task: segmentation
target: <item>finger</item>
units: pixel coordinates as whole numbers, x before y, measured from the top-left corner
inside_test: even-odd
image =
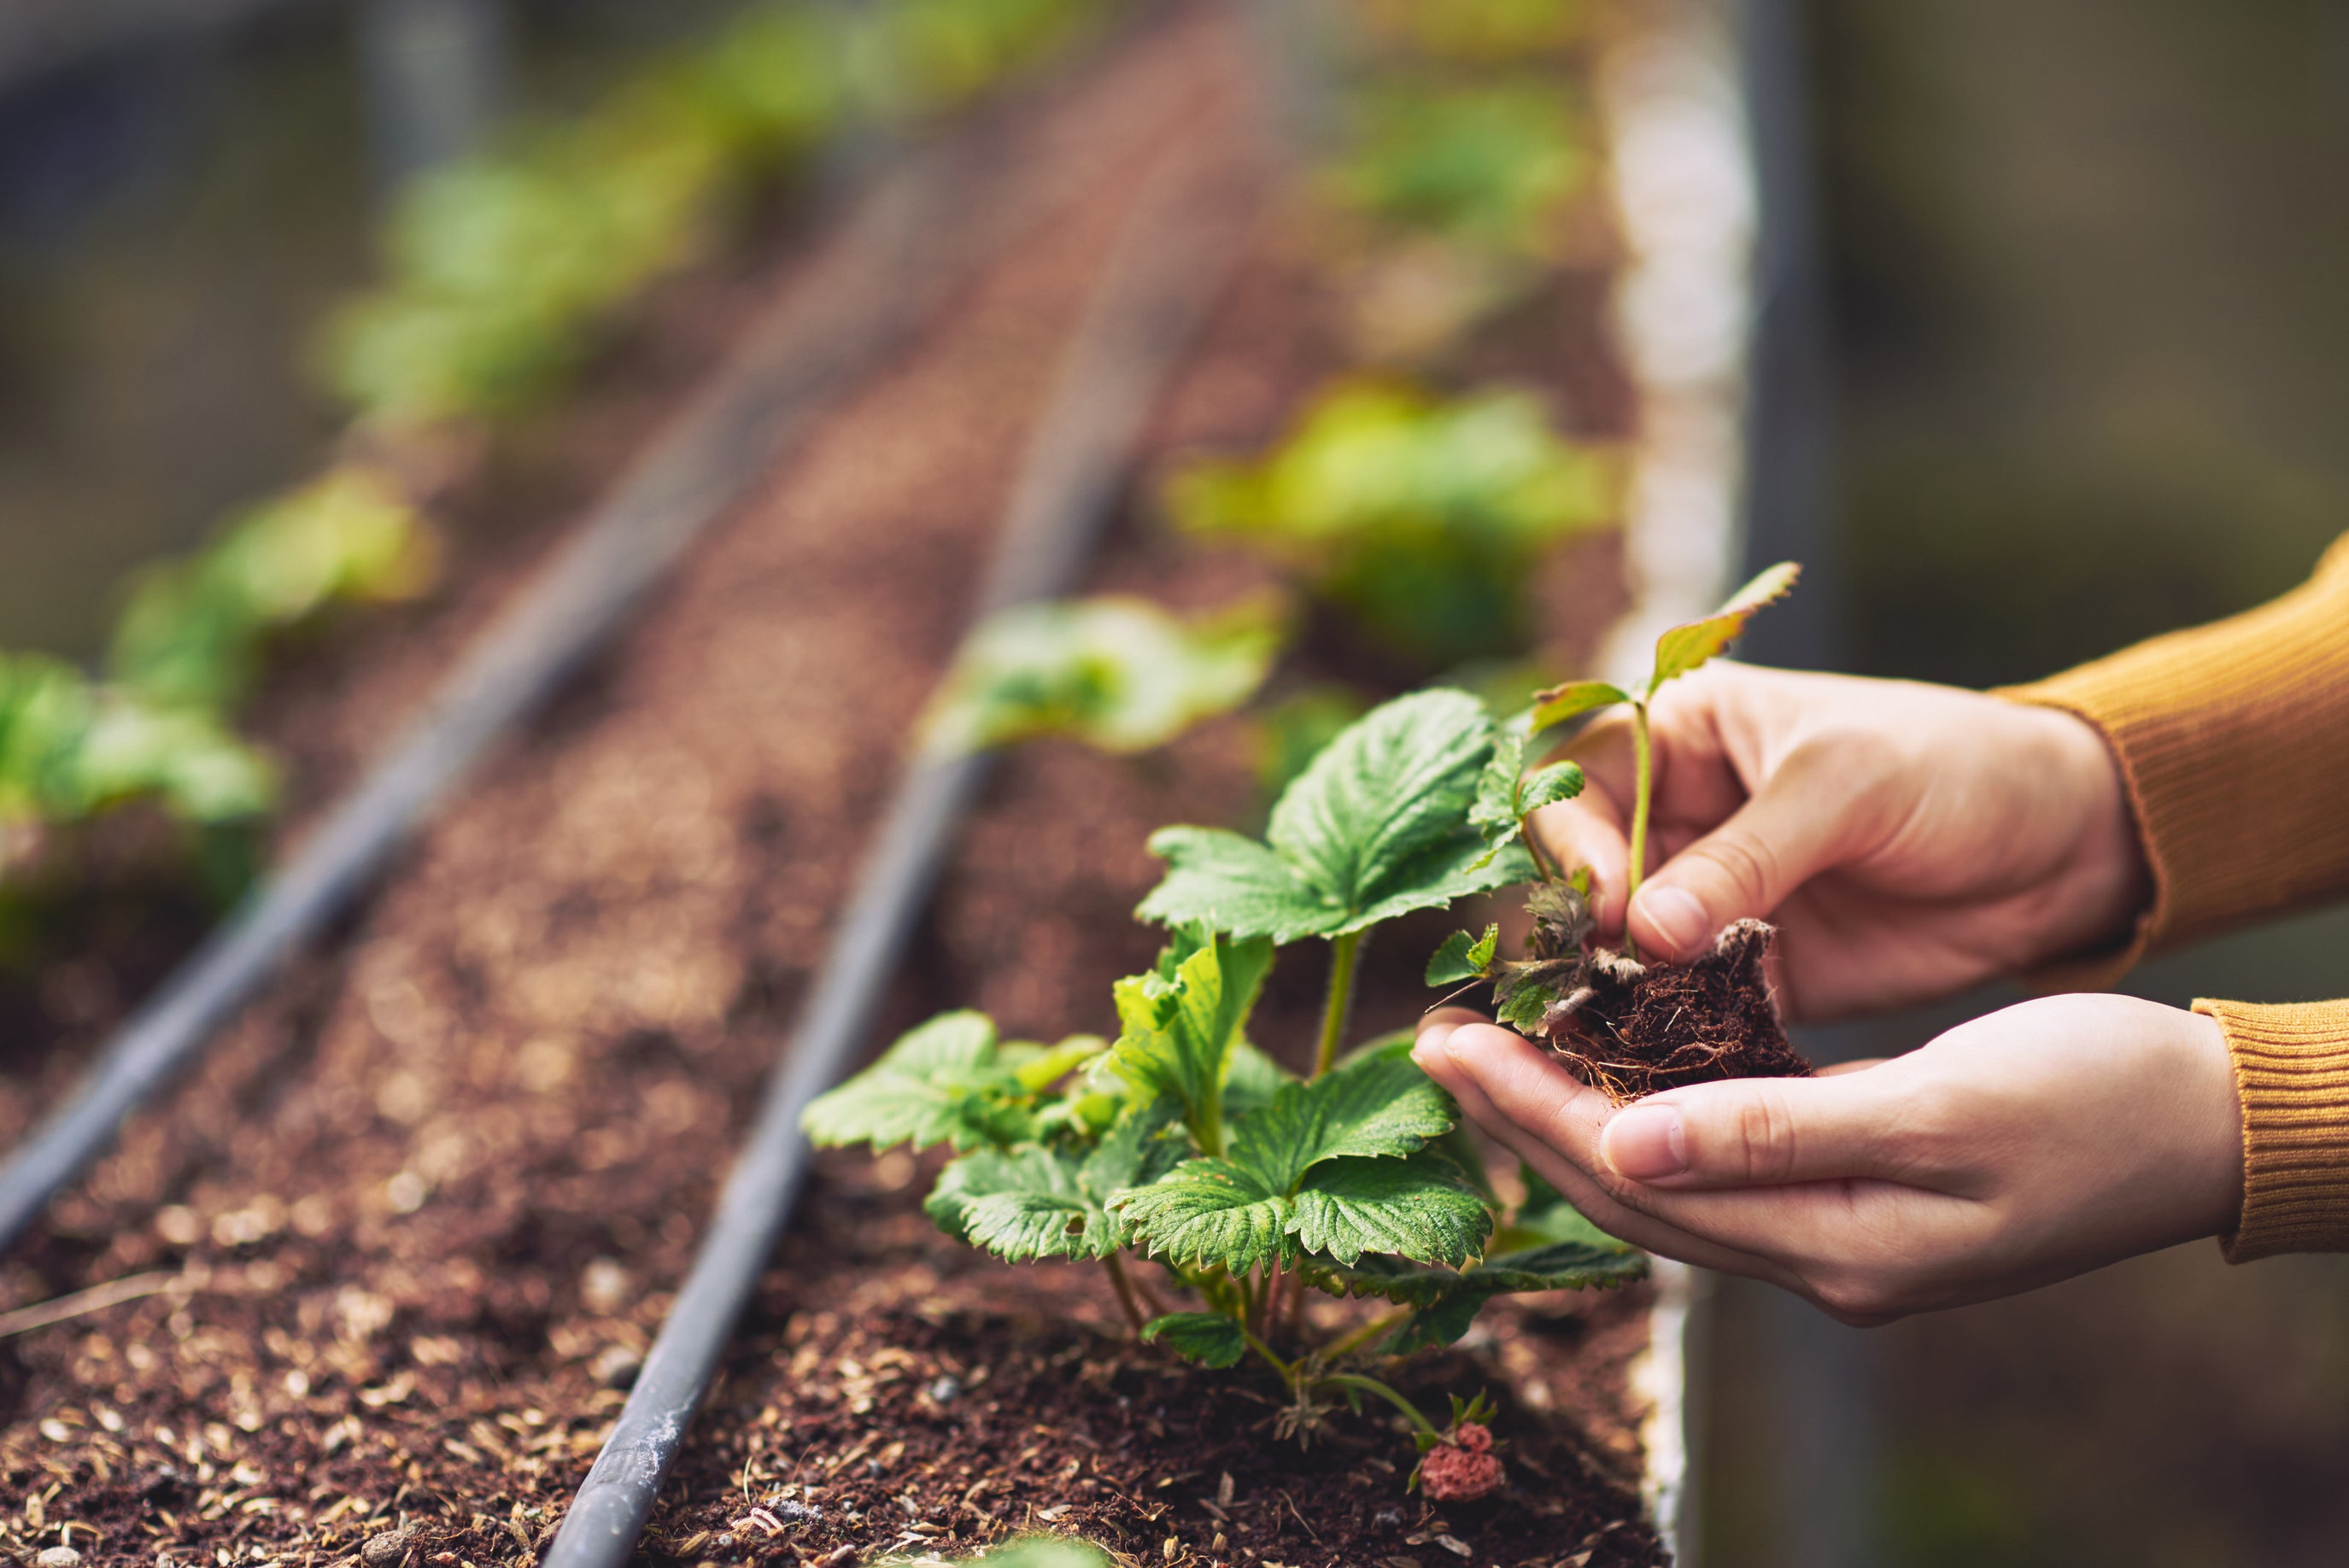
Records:
[[[1604,1097],[1578,1083],[1522,1037],[1495,1026],[1478,1024],[1423,1036],[1413,1054],[1424,1070],[1454,1096],[1467,1117],[1529,1165],[1584,1214],[1609,1233],[1661,1255],[1800,1288],[1790,1273],[1757,1253],[1722,1245],[1621,1202],[1594,1177],[1596,1135],[1608,1110]],[[1495,1093],[1510,1109],[1495,1104]]]
[[[1918,1075],[1889,1068],[1832,1077],[1727,1080],[1676,1088],[1622,1108],[1607,1119],[1597,1150],[1609,1170],[1629,1181],[1665,1191],[1770,1187],[1851,1179],[1874,1179],[1928,1187],[1956,1176],[1956,1151],[1920,1124]]]
[[[1592,913],[1599,935],[1619,936],[1626,913],[1628,841],[1612,803],[1586,788],[1585,796],[1536,811],[1527,820],[1535,838],[1554,867],[1568,876],[1580,867],[1590,872]]]
[[[1454,1030],[1466,1025],[1490,1022],[1486,1016],[1474,1009],[1455,1006],[1439,1005],[1423,1015],[1414,1030],[1414,1050],[1422,1043],[1441,1044],[1442,1039]]]
[[[1744,807],[1655,871],[1630,903],[1628,918],[1631,937],[1642,949],[1683,961],[1697,954],[1725,925],[1740,918],[1766,916],[1814,874],[1866,852],[1888,830],[1877,820],[1867,779],[1839,768],[1833,751],[1796,748]]]

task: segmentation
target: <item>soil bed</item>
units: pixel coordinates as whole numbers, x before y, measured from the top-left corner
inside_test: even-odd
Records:
[[[1495,1306],[1466,1346],[1405,1363],[1405,1391],[1439,1411],[1448,1392],[1504,1394],[1495,1429],[1512,1484],[1491,1500],[1436,1509],[1402,1487],[1416,1456],[1389,1420],[1340,1412],[1309,1449],[1273,1436],[1284,1391],[1247,1368],[1206,1376],[1131,1343],[1108,1289],[1088,1267],[1064,1264],[1012,1271],[943,1242],[912,1202],[930,1173],[903,1157],[841,1163],[812,1199],[678,1472],[685,1499],[657,1514],[647,1546],[688,1561],[786,1540],[804,1556],[964,1551],[1009,1529],[1071,1531],[1152,1562],[1549,1564],[1588,1552],[1590,1566],[1661,1563],[1655,1537],[1637,1515],[1638,1444],[1619,1387],[1591,1388],[1594,1367],[1610,1375],[1645,1341],[1645,1292],[1564,1294]]]
[[[1177,19],[1102,62],[1049,107],[1039,145],[1114,170],[981,274],[907,359],[850,398],[716,535],[562,707],[475,780],[336,950],[309,960],[244,1015],[174,1104],[134,1120],[121,1147],[0,1270],[8,1305],[144,1276],[155,1294],[0,1343],[1,1546],[73,1545],[88,1564],[348,1563],[370,1540],[369,1568],[480,1568],[533,1560],[595,1450],[663,1309],[836,910],[912,721],[952,645],[1022,441],[1150,150],[1229,125],[1244,40],[1204,13]],[[1471,1343],[1413,1377],[1501,1395],[1510,1497],[1429,1517],[1400,1490],[1410,1446],[1367,1416],[1306,1453],[1270,1440],[1264,1389],[1244,1374],[1195,1374],[1119,1342],[1108,1291],[1084,1271],[1007,1268],[946,1244],[917,1211],[924,1171],[907,1160],[828,1161],[682,1460],[647,1549],[696,1563],[842,1562],[838,1550],[964,1546],[1028,1522],[1078,1528],[1154,1562],[1429,1564],[1661,1561],[1638,1514],[1638,1408],[1624,1370],[1645,1338],[1643,1292],[1508,1303]],[[1142,843],[1160,822],[1243,819],[1257,802],[1250,734],[1226,721],[1133,763],[1047,744],[1017,754],[966,836],[884,1026],[970,1004],[1044,1038],[1107,1023],[1110,979],[1146,965],[1156,940],[1128,915],[1158,871]],[[1153,437],[1157,449],[1264,438],[1332,360],[1297,261],[1270,245],[1251,263]],[[1175,544],[1139,519],[1118,534],[1095,580],[1180,605],[1215,603],[1265,580],[1256,563]],[[293,704],[333,735],[321,775],[422,688],[423,652],[333,703]],[[1394,932],[1392,963],[1369,962],[1358,1034],[1406,1022],[1431,999],[1415,979],[1444,922]],[[1278,970],[1256,1026],[1268,1048],[1300,1054],[1319,1003],[1316,954]],[[1581,637],[1598,634],[1617,593],[1612,548],[1592,545],[1567,564]],[[476,583],[439,622],[447,632],[484,621],[512,574]],[[1577,318],[1574,377],[1607,383],[1593,320]],[[1599,398],[1579,423],[1606,430],[1625,410]]]

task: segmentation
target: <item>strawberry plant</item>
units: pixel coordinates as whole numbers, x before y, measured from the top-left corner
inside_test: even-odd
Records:
[[[1486,826],[1488,780],[1505,761],[1514,785],[1522,747],[1467,693],[1436,689],[1386,703],[1337,735],[1279,797],[1264,840],[1206,827],[1167,827],[1150,841],[1169,871],[1136,913],[1171,933],[1154,968],[1114,985],[1115,1038],[1079,1036],[1052,1046],[1004,1040],[982,1014],[948,1012],[898,1039],[872,1068],[812,1104],[803,1125],[816,1143],[953,1149],[925,1207],[947,1233],[1007,1260],[1084,1259],[1102,1263],[1136,1335],[1213,1368],[1255,1357],[1286,1386],[1285,1429],[1306,1440],[1343,1405],[1380,1399],[1403,1414],[1423,1450],[1478,1443],[1483,1412],[1463,1407],[1442,1430],[1379,1373],[1381,1359],[1459,1338],[1485,1301],[1504,1293],[1615,1284],[1640,1272],[1640,1255],[1595,1230],[1536,1181],[1525,1202],[1505,1205],[1490,1187],[1450,1098],[1411,1062],[1407,1039],[1375,1040],[1347,1051],[1346,1024],[1361,943],[1383,923],[1535,875],[1524,841]],[[1309,937],[1327,943],[1330,985],[1308,1074],[1292,1075],[1248,1037],[1249,1016],[1278,948]],[[1304,1292],[1383,1299],[1390,1310],[1331,1337],[1313,1335],[1301,1310]],[[1154,1260],[1192,1302],[1170,1311],[1131,1264]],[[1497,1464],[1439,1465],[1433,1476],[1498,1479]],[[1509,806],[1558,789],[1558,775],[1536,775]]]
[[[1246,602],[1223,612],[1184,620],[1142,599],[1104,596],[1017,607],[990,618],[968,638],[924,725],[931,747],[950,753],[999,746],[1048,735],[1068,735],[1104,750],[1128,754],[1164,745],[1198,720],[1238,707],[1262,685],[1286,634],[1276,603]]]
[[[1520,392],[1486,393],[1445,400],[1385,379],[1340,380],[1323,393],[1275,450],[1254,463],[1204,459],[1177,469],[1165,487],[1165,500],[1178,524],[1196,537],[1236,542],[1292,567],[1389,646],[1436,667],[1520,647],[1526,611],[1523,583],[1538,552],[1576,532],[1602,525],[1613,516],[1617,469],[1610,454],[1554,434],[1538,400]]]
[[[1543,859],[1526,820],[1532,811],[1579,792],[1583,776],[1572,762],[1521,771],[1529,739],[1554,726],[1620,703],[1632,707],[1634,780],[1627,882],[1635,893],[1643,875],[1653,781],[1650,707],[1662,686],[1703,665],[1734,641],[1755,613],[1792,590],[1800,568],[1785,562],[1761,573],[1709,616],[1665,630],[1646,679],[1630,691],[1599,680],[1569,683],[1537,694],[1532,707],[1506,727],[1481,783],[1473,819],[1493,845],[1515,838],[1539,874],[1526,904],[1532,920],[1525,959],[1500,958],[1497,926],[1450,934],[1431,958],[1425,975],[1430,985],[1493,984],[1495,1016],[1504,1023],[1557,1046],[1572,1069],[1620,1101],[1674,1084],[1727,1076],[1779,1076],[1810,1071],[1778,1026],[1762,969],[1772,934],[1761,922],[1741,922],[1686,970],[1643,967],[1627,938],[1625,955],[1584,951],[1595,926],[1588,903],[1591,884],[1588,868],[1559,869]],[[1585,1025],[1597,1020],[1599,1041]]]

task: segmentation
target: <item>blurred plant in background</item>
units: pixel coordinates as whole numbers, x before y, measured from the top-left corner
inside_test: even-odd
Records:
[[[1069,736],[1112,753],[1133,753],[1164,745],[1196,721],[1244,704],[1261,686],[1286,638],[1285,617],[1278,599],[1252,601],[1185,622],[1143,599],[1107,596],[1025,606],[1000,614],[981,624],[968,639],[924,724],[928,746],[954,754],[1053,735]]]
[[[437,536],[386,475],[353,466],[335,470],[305,487],[268,503],[226,529],[212,545],[191,557],[150,565],[137,575],[114,631],[107,666],[112,683],[150,704],[226,711],[248,691],[269,639],[343,603],[389,603],[412,598],[430,588],[437,575],[440,551]]]
[[[1362,34],[1371,44],[1424,59],[1476,64],[1507,64],[1552,54],[1584,40],[1590,29],[1595,7],[1582,0],[1451,0],[1431,5],[1423,0],[1355,0],[1355,11]]]
[[[1588,183],[1592,163],[1560,83],[1542,77],[1465,83],[1404,78],[1374,81],[1359,91],[1350,109],[1350,149],[1324,172],[1324,197],[1340,211],[1380,226],[1436,236],[1478,252],[1539,260],[1552,252],[1560,210]]]
[[[385,284],[341,310],[322,335],[324,371],[378,460],[345,462],[245,513],[193,555],[144,568],[130,583],[100,677],[47,657],[0,655],[0,881],[64,841],[57,831],[126,803],[146,801],[196,831],[253,825],[273,806],[275,771],[231,724],[273,643],[342,605],[412,600],[435,585],[442,550],[399,470],[425,437],[456,428],[484,431],[545,404],[588,362],[648,285],[709,253],[759,191],[802,168],[830,138],[908,131],[963,106],[1063,43],[1104,0],[895,0],[848,8],[806,0],[752,4],[709,41],[655,60],[575,119],[515,129],[502,148],[423,174],[399,194],[383,233]],[[1204,648],[1190,648],[1176,686],[1091,696],[1094,721],[1131,728],[1146,701],[1206,702],[1200,682],[1239,680],[1248,658],[1234,632],[1216,666]]]
[[[1554,433],[1537,398],[1506,389],[1443,399],[1400,382],[1365,377],[1340,381],[1324,391],[1274,449],[1255,460],[1203,459],[1177,469],[1165,485],[1165,503],[1180,526],[1195,537],[1236,542],[1288,565],[1379,641],[1433,669],[1520,649],[1526,633],[1526,578],[1540,552],[1566,538],[1612,521],[1619,481],[1617,462],[1607,449],[1572,442]]]
[[[1061,42],[1096,0],[895,0],[851,8],[789,0],[752,5],[714,39],[659,64],[574,121],[518,133],[512,147],[423,175],[401,199],[386,234],[386,284],[345,308],[323,341],[326,378],[365,425],[399,432],[454,420],[503,418],[542,404],[585,363],[624,304],[653,281],[705,253],[751,191],[797,169],[844,126],[904,130],[960,107]]]

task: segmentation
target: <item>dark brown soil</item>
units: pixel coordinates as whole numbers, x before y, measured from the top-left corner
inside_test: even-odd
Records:
[[[903,1158],[842,1166],[792,1239],[683,1469],[694,1504],[663,1509],[647,1545],[682,1559],[783,1547],[810,1562],[851,1546],[858,1562],[887,1551],[949,1554],[1017,1529],[1075,1531],[1132,1556],[1172,1563],[1550,1564],[1588,1551],[1591,1566],[1661,1563],[1654,1536],[1636,1517],[1636,1440],[1567,1371],[1569,1365],[1629,1353],[1645,1335],[1643,1295],[1626,1292],[1537,1298],[1495,1310],[1467,1348],[1413,1359],[1400,1380],[1428,1408],[1488,1387],[1505,1398],[1495,1429],[1511,1485],[1482,1501],[1433,1510],[1403,1485],[1417,1455],[1389,1420],[1340,1414],[1309,1449],[1272,1435],[1282,1396],[1278,1381],[1245,1369],[1207,1377],[1129,1342],[1101,1276],[1079,1264],[1009,1271],[943,1243],[912,1204],[929,1171]],[[1351,1309],[1318,1303],[1334,1319]]]
[[[1586,992],[1546,1032],[1568,1069],[1619,1103],[1677,1087],[1727,1078],[1810,1076],[1814,1068],[1789,1044],[1776,1014],[1764,969],[1775,930],[1760,921],[1742,920],[1723,931],[1712,951],[1685,965],[1643,965],[1610,951],[1593,954],[1582,971]]]
[[[0,1549],[74,1545],[88,1564],[349,1563],[361,1542],[404,1529],[406,1568],[480,1568],[533,1561],[608,1429],[631,1363],[655,1333],[850,879],[912,722],[951,646],[1025,437],[1150,150],[1219,134],[1243,45],[1223,23],[1194,15],[1108,59],[1045,114],[1035,158],[1111,170],[978,279],[905,360],[842,403],[548,718],[480,774],[353,926],[248,1009],[172,1104],[132,1120],[119,1148],[0,1268],[0,1303],[12,1307],[119,1281],[150,1293],[0,1341]],[[1408,1470],[1409,1449],[1373,1418],[1303,1456],[1271,1441],[1247,1376],[1187,1372],[1116,1344],[1114,1302],[1089,1273],[1009,1269],[945,1243],[917,1212],[922,1171],[905,1158],[827,1163],[687,1450],[647,1546],[658,1561],[828,1562],[841,1544],[969,1543],[1035,1517],[1167,1561],[1291,1563],[1657,1562],[1635,1495],[1641,1410],[1625,1369],[1645,1342],[1644,1291],[1507,1303],[1429,1381],[1494,1388],[1516,1500],[1423,1520],[1376,1460]],[[885,1024],[973,1003],[1043,1038],[1109,1023],[1108,982],[1145,964],[1156,939],[1127,917],[1158,871],[1141,846],[1154,824],[1239,818],[1256,792],[1250,732],[1224,720],[1140,761],[1043,744],[1009,758],[957,854]],[[1250,264],[1154,433],[1155,449],[1263,438],[1331,362],[1297,268],[1273,245]],[[396,724],[461,630],[485,622],[527,561],[460,593],[409,654],[394,630],[342,702],[298,699],[327,778]],[[1257,564],[1173,543],[1137,516],[1112,539],[1096,582],[1195,605],[1264,583]],[[1409,1022],[1427,998],[1415,978],[1444,923],[1402,929],[1365,968],[1361,1032]],[[1275,974],[1255,1028],[1268,1049],[1299,1057],[1314,1034],[1320,954],[1299,949]],[[1611,549],[1592,547],[1584,581],[1592,637],[1616,592]],[[20,1127],[62,1077],[0,1085],[0,1120]],[[802,1533],[733,1522],[791,1502],[832,1511]]]

